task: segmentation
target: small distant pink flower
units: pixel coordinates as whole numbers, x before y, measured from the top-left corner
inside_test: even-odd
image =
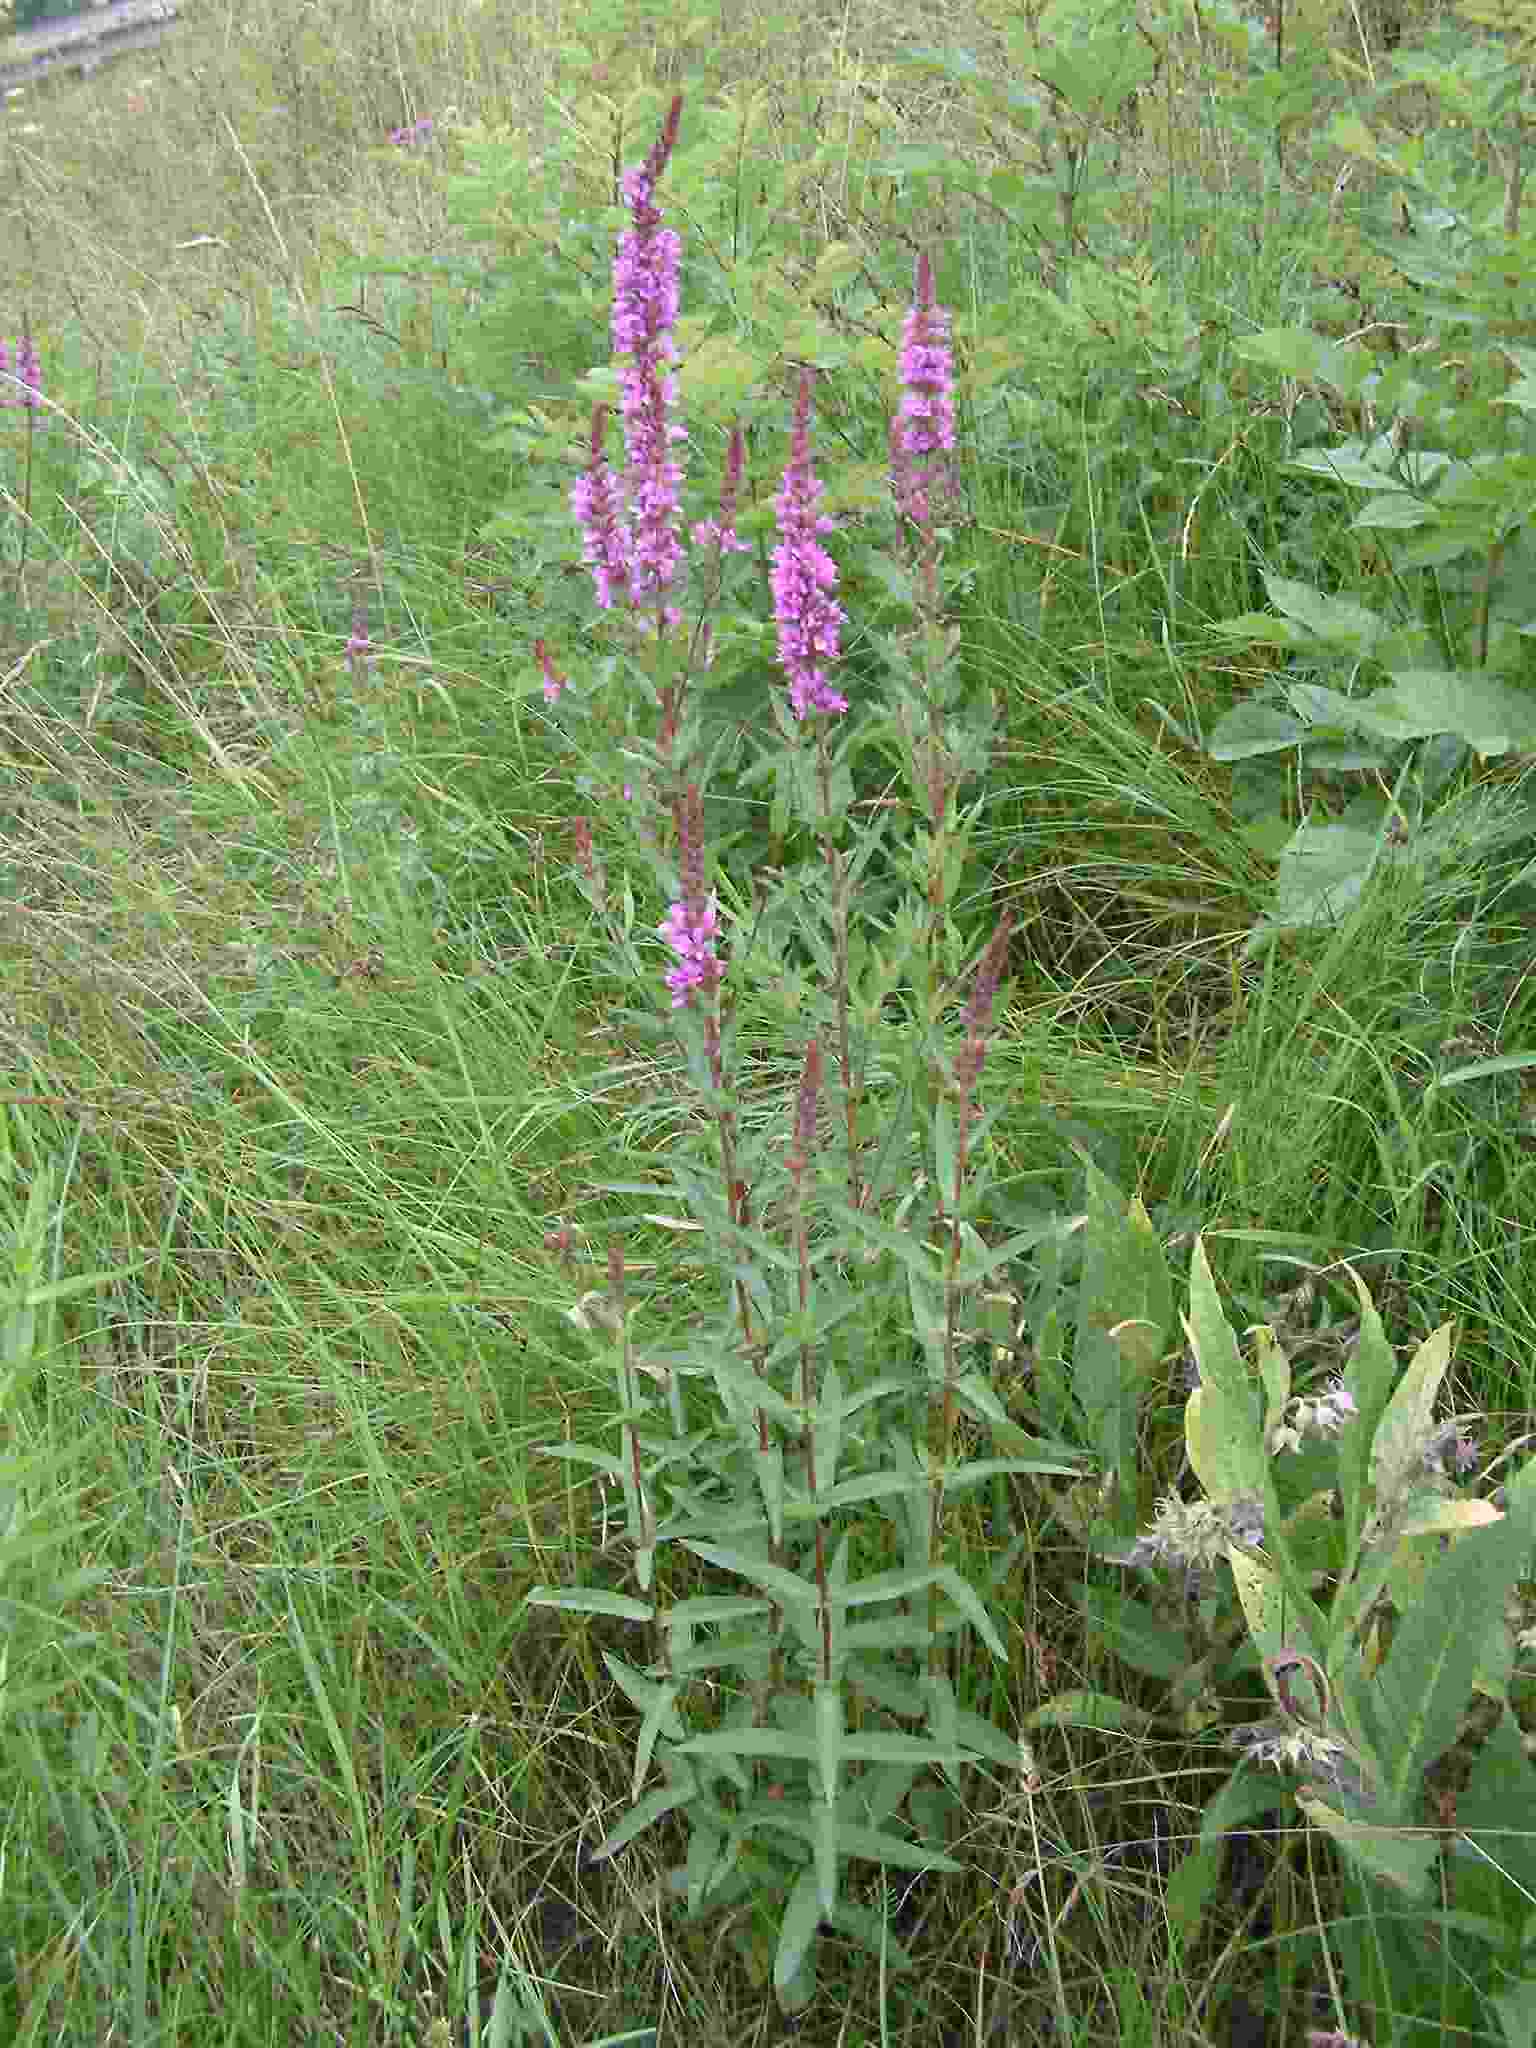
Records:
[[[534,644],[534,653],[541,666],[543,677],[543,693],[546,703],[552,706],[556,703],[568,680],[557,671],[545,641],[539,637]]]
[[[0,337],[0,408],[16,408],[35,412],[41,408],[41,367],[39,354],[30,335],[25,333],[12,347]]]
[[[369,635],[366,606],[360,601],[354,605],[351,634],[346,643],[344,653],[348,668],[355,680],[360,680],[367,672],[372,652],[372,643]]]
[[[839,627],[846,615],[833,596],[837,583],[837,568],[820,544],[819,536],[832,530],[833,522],[816,510],[824,488],[812,470],[810,443],[812,371],[802,371],[793,424],[790,458],[775,502],[779,539],[773,553],[772,585],[778,629],[778,657],[789,684],[792,711],[800,721],[812,713],[842,713],[849,704],[828,679],[827,666],[839,657]]]

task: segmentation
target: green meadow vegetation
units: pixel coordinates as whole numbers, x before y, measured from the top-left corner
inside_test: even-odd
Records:
[[[1243,7],[1232,0],[969,0],[960,8],[392,0],[194,0],[162,45],[14,95],[0,114],[0,2033],[19,2048],[874,2043],[1403,2044],[1536,2041],[1536,1276],[1536,538],[1533,0]]]

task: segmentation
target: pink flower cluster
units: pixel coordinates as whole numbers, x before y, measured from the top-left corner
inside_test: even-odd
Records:
[[[622,489],[608,462],[603,447],[606,412],[600,408],[594,418],[588,465],[573,490],[571,505],[584,536],[584,557],[593,574],[598,604],[606,610],[622,589],[632,605],[655,604],[661,626],[677,623],[677,610],[664,602],[682,560],[678,516],[684,471],[674,452],[687,435],[674,416],[679,396],[671,366],[677,356],[673,331],[679,311],[680,236],[664,226],[653,193],[677,142],[682,95],[675,97],[658,139],[644,162],[623,175],[620,189],[632,219],[615,256],[611,335],[615,353],[630,357],[620,384],[627,467]]]
[[[673,806],[679,846],[680,893],[657,932],[676,955],[677,964],[665,974],[674,1009],[692,1006],[695,993],[713,991],[724,974],[714,946],[718,935],[718,905],[713,893],[706,898],[703,880],[703,834],[702,803],[697,785],[691,784]]]
[[[388,139],[391,144],[398,147],[416,147],[431,139],[435,125],[433,117],[422,117],[412,124],[396,128],[390,132]]]
[[[820,543],[820,536],[832,530],[832,521],[817,510],[824,488],[811,467],[810,421],[813,372],[802,370],[793,423],[790,457],[775,504],[779,539],[773,553],[772,586],[778,630],[778,658],[789,683],[791,706],[796,718],[803,721],[810,713],[842,713],[848,702],[829,682],[826,667],[839,656],[839,627],[846,616],[832,594],[837,584],[837,568]]]
[[[918,256],[913,303],[905,318],[899,368],[902,397],[891,435],[892,480],[898,511],[923,531],[932,529],[937,500],[952,495],[953,479],[948,457],[956,446],[950,313],[935,301],[931,264],[926,252]]]
[[[13,346],[0,337],[0,408],[19,408],[36,412],[41,406],[41,367],[39,355],[30,335],[23,335]]]

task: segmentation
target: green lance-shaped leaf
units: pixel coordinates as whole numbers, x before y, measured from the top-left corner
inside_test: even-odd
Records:
[[[1119,1481],[1120,1521],[1135,1512],[1128,1480],[1134,1466],[1138,1407],[1145,1380],[1161,1355],[1172,1318],[1171,1283],[1158,1237],[1139,1198],[1127,1207],[1116,1187],[1090,1162],[1086,1162],[1087,1224],[1073,1363],[1073,1390],[1093,1445],[1108,1472]]]
[[[594,1589],[569,1589],[535,1586],[526,1596],[529,1604],[577,1612],[648,1622],[654,1618],[655,1608],[650,1604],[626,1595]]]
[[[650,1679],[623,1660],[609,1653],[604,1653],[604,1661],[611,1674],[633,1704],[642,1710],[643,1720],[637,1737],[631,1798],[638,1800],[647,1775],[657,1738],[664,1735],[674,1745],[686,1739],[686,1731],[674,1705],[680,1688],[677,1683],[658,1682]]]
[[[1364,1280],[1351,1269],[1360,1307],[1360,1331],[1348,1377],[1357,1409],[1356,1421],[1341,1432],[1338,1453],[1338,1471],[1348,1539],[1351,1549],[1360,1541],[1369,1513],[1368,1487],[1371,1481],[1372,1447],[1397,1374],[1397,1361]]]
[[[814,1980],[808,1983],[808,1954],[823,1915],[819,1879],[814,1864],[802,1871],[790,1895],[781,1920],[773,1973],[775,1993],[786,2010],[796,2010],[810,1999]]]
[[[1423,1772],[1454,1741],[1491,1624],[1502,1612],[1507,1596],[1528,1565],[1533,1541],[1532,1495],[1526,1493],[1511,1501],[1510,1510],[1499,1524],[1465,1534],[1430,1568],[1419,1603],[1400,1617],[1389,1656],[1378,1676],[1377,1690],[1383,1739],[1393,1745],[1383,1760],[1395,1810],[1406,1815],[1412,1808]]]

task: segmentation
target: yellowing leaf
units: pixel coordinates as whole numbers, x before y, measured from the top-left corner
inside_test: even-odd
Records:
[[[1419,1348],[1390,1399],[1375,1433],[1367,1473],[1379,1504],[1396,1493],[1413,1467],[1421,1461],[1423,1447],[1432,1432],[1434,1406],[1450,1360],[1452,1324],[1443,1324]]]
[[[1442,1499],[1415,1512],[1400,1526],[1399,1533],[1403,1538],[1441,1533],[1453,1533],[1503,1520],[1502,1512],[1489,1501],[1478,1499]]]

